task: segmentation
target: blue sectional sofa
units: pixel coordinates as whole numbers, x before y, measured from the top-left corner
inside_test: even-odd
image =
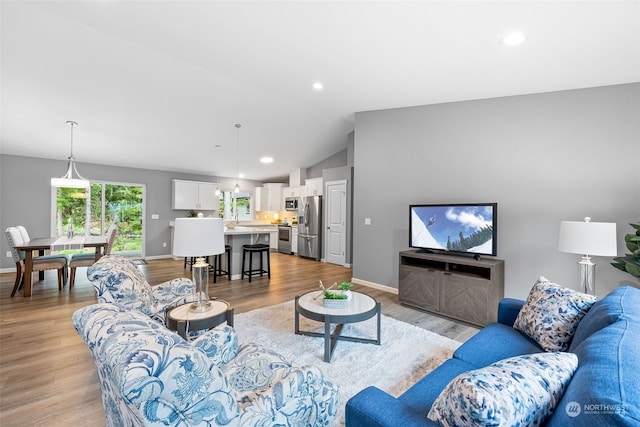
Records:
[[[552,414],[543,422],[550,427],[582,426],[640,426],[640,290],[629,285],[617,289],[591,306],[579,322],[566,352],[577,355],[578,365]],[[375,387],[368,387],[351,398],[346,405],[346,427],[403,426],[435,426],[440,425],[427,418],[429,411],[440,394],[454,378],[463,373],[481,368],[507,358],[545,352],[537,342],[515,329],[513,325],[525,301],[505,298],[499,305],[498,322],[489,325],[458,348],[452,357],[413,386],[400,396],[396,398]]]

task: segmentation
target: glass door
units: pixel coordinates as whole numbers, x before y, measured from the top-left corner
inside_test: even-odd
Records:
[[[144,252],[144,228],[143,224],[144,198],[144,185],[117,184],[111,183],[92,183],[90,189],[55,188],[55,199],[53,221],[52,227],[56,236],[66,236],[71,229],[74,235],[104,235],[111,224],[116,223],[119,229],[112,251],[126,256],[137,257],[142,257]]]

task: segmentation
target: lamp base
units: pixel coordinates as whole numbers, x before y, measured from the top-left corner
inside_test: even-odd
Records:
[[[197,257],[195,262],[192,267],[193,281],[196,286],[196,291],[198,294],[197,299],[191,306],[189,310],[192,312],[202,313],[208,311],[212,305],[209,299],[208,292],[208,278],[209,266],[205,261],[205,257]]]
[[[189,309],[189,311],[197,313],[203,313],[207,311],[212,308],[211,307],[212,305],[210,301],[198,301],[193,303]]]
[[[578,263],[579,285],[579,290],[587,294],[595,295],[595,268],[596,264],[592,262],[590,257],[586,254]]]

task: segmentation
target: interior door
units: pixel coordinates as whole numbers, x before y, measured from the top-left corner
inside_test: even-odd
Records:
[[[346,244],[346,206],[347,202],[346,191],[346,180],[329,182],[326,185],[327,220],[326,241],[326,262],[342,265],[346,265],[346,256],[345,252]]]

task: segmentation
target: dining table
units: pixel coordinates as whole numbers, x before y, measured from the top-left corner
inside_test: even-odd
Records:
[[[95,248],[95,257],[97,261],[102,256],[107,243],[107,236],[76,236],[71,238],[61,237],[42,237],[34,238],[14,247],[20,251],[25,251],[25,257],[24,261],[25,267],[24,275],[23,292],[24,297],[30,297],[32,292],[32,284],[33,262],[34,257],[33,253],[37,251],[39,255],[43,255],[46,250],[56,251],[72,249]]]

